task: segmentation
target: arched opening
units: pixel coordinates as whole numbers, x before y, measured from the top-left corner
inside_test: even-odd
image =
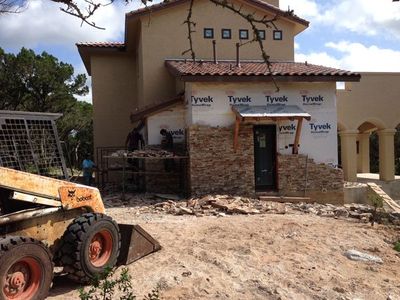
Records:
[[[338,122],[337,127],[337,142],[338,150],[337,148],[338,156],[338,167],[341,168],[342,168],[342,161],[341,150],[342,152],[341,145],[341,141],[340,132],[346,130],[346,128],[342,123]]]
[[[400,124],[396,127],[395,140],[395,173],[396,175],[400,175]]]
[[[372,173],[379,174],[379,138],[377,132],[378,129],[383,129],[381,124],[377,124],[371,121],[367,121],[362,123],[358,128],[359,133],[357,137],[357,173]]]

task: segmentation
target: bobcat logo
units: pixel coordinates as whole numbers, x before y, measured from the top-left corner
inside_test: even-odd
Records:
[[[75,192],[77,191],[73,190],[68,190],[68,197],[71,198],[75,197]]]

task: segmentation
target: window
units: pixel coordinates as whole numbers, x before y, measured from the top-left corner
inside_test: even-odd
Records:
[[[231,39],[231,29],[222,29],[221,33],[222,37],[222,39]]]
[[[265,30],[258,30],[257,33],[258,31],[258,35],[261,40],[265,40],[266,39],[266,35]]]
[[[215,38],[214,37],[214,29],[212,28],[204,28],[204,38],[209,39]]]
[[[281,30],[274,30],[273,33],[273,39],[276,40],[282,40],[283,36],[283,34]]]
[[[249,37],[249,35],[248,30],[242,29],[240,29],[239,32],[239,39],[243,40],[247,40]]]

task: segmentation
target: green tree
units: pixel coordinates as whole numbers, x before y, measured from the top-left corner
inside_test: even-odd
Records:
[[[86,77],[83,73],[74,77],[74,70],[72,65],[61,62],[55,57],[45,52],[39,55],[35,54],[33,50],[22,48],[17,55],[6,53],[0,48],[0,96],[3,101],[0,104],[0,109],[23,110],[45,112],[63,112],[71,108],[76,103],[75,95],[84,95],[88,93],[88,88],[86,85]]]
[[[88,94],[88,88],[86,84],[86,74],[74,75],[74,69],[72,65],[60,61],[55,57],[45,52],[37,54],[32,50],[22,48],[18,54],[6,53],[0,47],[0,110],[16,110],[42,112],[62,113],[63,117],[58,120],[58,127],[61,140],[65,141],[68,151],[67,156],[74,166],[78,166],[84,155],[92,150],[92,105],[88,103],[77,101],[76,96],[82,96]]]

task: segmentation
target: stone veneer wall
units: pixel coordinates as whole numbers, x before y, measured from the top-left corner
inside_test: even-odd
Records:
[[[281,196],[303,196],[310,197],[313,201],[321,203],[344,204],[344,183],[343,172],[341,169],[337,169],[325,164],[316,164],[313,159],[307,158],[307,156],[301,155],[278,155],[278,172],[279,184],[278,188]],[[306,187],[306,192],[304,192]]]
[[[203,126],[194,125],[187,129],[187,147],[190,157],[189,161],[190,191],[191,195],[199,195],[211,193],[219,193],[237,195],[254,195],[255,191],[254,168],[254,154],[253,127],[250,125],[245,125],[241,124],[239,135],[239,146],[235,154],[233,147],[233,143],[234,131],[233,127],[227,128]]]

